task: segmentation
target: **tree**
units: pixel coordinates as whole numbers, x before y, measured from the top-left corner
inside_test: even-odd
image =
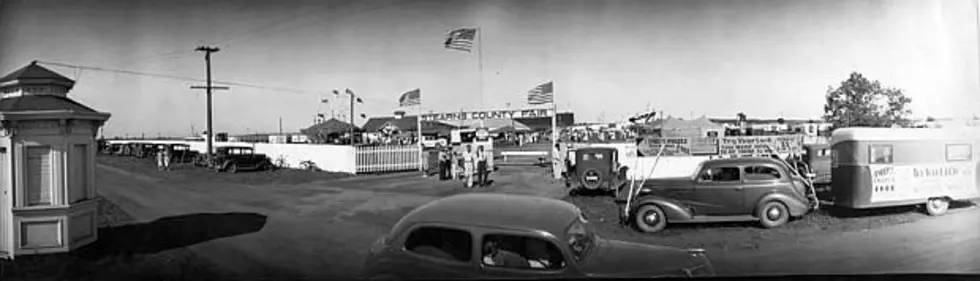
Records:
[[[926,120],[924,121],[930,122],[934,122],[935,120],[936,119],[931,116],[927,116]]]
[[[854,126],[883,127],[889,127],[893,125],[906,126],[911,123],[909,116],[912,112],[908,107],[912,100],[905,96],[901,89],[882,87],[879,81],[870,81],[859,73],[853,71],[848,79],[844,81],[835,89],[829,88],[826,95],[826,103],[824,107],[824,119],[828,122],[832,123],[834,128],[838,128]]]

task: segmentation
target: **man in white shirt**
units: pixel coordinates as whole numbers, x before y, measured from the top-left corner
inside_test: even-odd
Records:
[[[564,163],[564,158],[559,144],[556,143],[552,151],[552,155],[553,161],[552,160],[553,171],[553,175],[555,179],[561,179],[561,174],[563,169],[562,167]]]
[[[465,187],[472,188],[473,186],[474,162],[474,157],[471,145],[466,145],[466,151],[462,154],[464,165],[464,172],[467,182]]]

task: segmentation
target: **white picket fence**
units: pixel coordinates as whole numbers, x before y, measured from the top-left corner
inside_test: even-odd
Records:
[[[386,146],[364,146],[356,148],[356,173],[378,173],[420,170],[419,151],[418,145],[388,145]]]

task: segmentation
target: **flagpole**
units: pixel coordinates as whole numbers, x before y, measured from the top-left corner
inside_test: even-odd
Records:
[[[422,124],[421,120],[422,108],[421,91],[419,90],[419,96],[418,111],[416,116],[417,122],[417,140],[419,163],[419,168],[422,173],[423,171],[423,176],[427,176],[427,171],[425,171],[424,166],[423,154],[422,135],[421,130]]]
[[[477,39],[478,43],[478,61],[479,87],[479,91],[481,102],[481,107],[485,109],[484,88],[484,82],[482,54],[482,31],[480,27],[476,27]]]
[[[552,122],[552,148],[557,147],[557,113],[558,115],[557,106],[556,92],[554,89],[554,84],[552,80],[551,84],[552,90],[552,103],[553,107]],[[556,179],[560,179],[560,171],[555,170],[553,173]],[[552,167],[557,167],[557,164],[553,164]],[[552,156],[553,160],[558,156]],[[558,151],[562,151],[559,148]]]

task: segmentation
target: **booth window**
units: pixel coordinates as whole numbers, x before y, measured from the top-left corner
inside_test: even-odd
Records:
[[[50,146],[32,146],[26,148],[25,182],[24,186],[25,192],[24,206],[47,206],[53,204],[53,189],[51,151]]]
[[[890,145],[871,145],[869,149],[870,150],[869,157],[870,157],[869,162],[872,164],[889,164],[893,163],[893,147]]]
[[[72,146],[72,150],[69,155],[70,166],[67,168],[70,172],[69,178],[72,179],[69,183],[71,185],[68,191],[69,193],[69,203],[75,203],[88,199],[88,189],[89,191],[88,176],[89,159],[88,152],[88,145],[82,144],[76,144]]]
[[[972,144],[946,144],[946,161],[972,161]]]

